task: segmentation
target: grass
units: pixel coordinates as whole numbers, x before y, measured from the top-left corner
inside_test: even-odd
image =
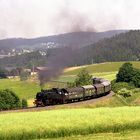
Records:
[[[29,81],[31,80],[25,81],[21,81],[18,79],[0,79],[0,89],[4,89],[7,88],[13,90],[21,99],[24,98],[30,100],[28,99],[33,99],[35,97],[36,93],[40,91],[40,89],[39,82]],[[47,83],[46,88],[59,87],[66,87],[66,83],[58,83],[60,82],[58,81],[65,82],[73,82],[75,80],[76,76],[63,76],[63,75],[58,78],[60,79],[57,79],[58,82],[51,82]],[[105,79],[110,79],[110,80],[115,78],[115,76],[116,72],[108,72],[106,73],[96,73],[95,76],[100,77],[107,78]]]
[[[40,88],[38,83],[27,81],[21,81],[17,79],[0,79],[0,89],[5,89],[7,88],[13,90],[21,99],[23,98],[28,99],[33,98],[38,91],[40,91]]]
[[[106,72],[92,73],[93,78],[94,77],[98,77],[105,78],[105,79],[112,80],[116,78],[117,71],[113,71],[115,72]],[[76,76],[77,75],[64,75],[66,74],[62,75],[57,79],[55,80],[59,81],[68,82],[73,82],[75,80]]]
[[[89,65],[82,66],[77,68],[77,67],[65,69],[64,73],[58,78],[54,80],[58,81],[56,82],[49,82],[45,87],[45,88],[60,87],[66,87],[66,84],[64,83],[58,83],[61,82],[72,82],[75,80],[76,76],[77,73],[84,67],[86,67],[89,72],[94,76],[92,77],[100,77],[111,80],[115,79],[117,71],[119,68],[124,62],[110,62],[106,63]],[[0,89],[6,89],[4,88],[12,89],[21,99],[24,98],[28,100],[28,102],[29,106],[33,106],[33,100],[36,94],[36,93],[40,91],[39,82],[36,77],[35,80],[31,79],[27,81],[21,81],[18,79],[0,79]],[[140,66],[140,62],[132,62],[135,67],[139,68]],[[140,103],[140,100],[135,101],[139,103]]]
[[[140,131],[140,107],[119,107],[115,108],[107,108],[85,109],[72,109],[56,110],[37,112],[28,112],[3,114],[2,112],[0,115],[0,138],[1,140],[6,139],[22,139],[53,138],[57,138],[69,136],[87,135],[91,134],[108,133],[124,133],[128,131]]]
[[[118,71],[120,67],[121,67],[123,63],[126,63],[124,62],[109,62],[105,63],[97,64],[89,65],[85,65],[84,68],[86,68],[89,72],[89,73],[93,74],[96,73],[109,72],[113,72]],[[64,75],[76,75],[80,72],[83,67],[83,66],[79,67],[78,67],[74,69],[74,68],[67,69],[64,71]],[[134,65],[133,66],[140,69],[140,62],[138,61],[132,61],[130,62]]]
[[[59,138],[47,139],[48,140],[123,140],[121,139],[126,140],[136,140],[140,139],[140,131],[127,131],[129,132],[119,133],[103,133],[97,134],[83,135],[85,136],[81,135],[68,137]]]
[[[45,88],[60,87],[66,87],[66,84],[64,83],[59,83],[62,82],[72,82],[75,80],[76,76],[77,73],[84,67],[86,67],[89,72],[94,76],[92,77],[101,77],[106,79],[111,80],[115,79],[117,72],[117,71],[119,68],[124,62],[106,62],[108,63],[97,64],[81,66],[82,67],[74,67],[65,69],[64,73],[58,78],[54,80],[56,80],[56,82],[49,82],[45,87]],[[36,77],[35,80],[31,79],[27,81],[21,81],[18,79],[0,79],[0,89],[4,89],[7,88],[13,90],[21,99],[24,98],[28,100],[28,102],[29,106],[33,106],[33,100],[36,94],[36,93],[40,91],[39,80],[38,82]],[[135,67],[140,68],[140,62],[136,61],[138,62],[132,62],[132,63]],[[140,102],[138,99],[136,102]]]

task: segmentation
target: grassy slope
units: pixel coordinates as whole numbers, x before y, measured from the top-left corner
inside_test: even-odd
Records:
[[[74,81],[74,80],[76,76],[81,70],[81,69],[86,68],[90,74],[91,74],[95,77],[101,77],[111,80],[115,79],[117,71],[118,71],[121,66],[124,62],[106,62],[108,63],[104,63],[98,64],[88,65],[76,67],[65,69],[63,75],[59,77],[59,79],[57,80],[62,81],[67,81],[65,82],[70,81],[70,82]],[[134,64],[132,65],[135,67],[140,69],[140,62],[136,61],[134,61],[130,63]]]
[[[38,84],[33,82],[27,81],[27,82],[16,80],[18,79],[0,79],[0,89],[4,89],[6,88],[11,89],[21,98],[29,99],[34,97],[36,93],[36,92],[40,91],[40,88]]]
[[[118,71],[121,66],[124,62],[108,62],[106,63],[97,64],[83,66],[89,71],[89,73],[93,74],[96,73],[109,72],[113,72]],[[84,67],[79,67],[75,69],[66,70],[64,71],[64,75],[75,75],[80,72],[80,70]],[[132,61],[131,64],[132,62],[133,66],[140,69],[140,62],[138,61]]]
[[[4,114],[0,114],[0,135],[0,139],[11,137],[18,139],[23,138],[27,139],[34,138],[57,137],[58,140],[60,139],[64,140],[69,139],[78,140],[102,139],[106,140],[111,139],[115,140],[122,139],[140,139],[139,132],[140,134],[140,107],[130,107],[108,108],[104,108],[88,109],[91,108],[105,106],[109,107],[112,106],[120,106],[127,105],[128,101],[132,105],[140,104],[140,90],[134,96],[129,98],[126,101],[124,98],[115,96],[113,98],[104,100],[105,101],[98,102],[94,104],[89,104],[82,106],[78,106],[85,109],[72,109],[58,110],[38,112],[16,113]],[[23,82],[15,80],[11,80],[5,79],[7,80],[0,80],[0,89],[6,88],[10,88],[14,90],[21,98],[25,98],[29,99],[33,98],[36,93],[40,88],[37,83],[34,83],[30,81],[26,82]],[[123,62],[113,62],[115,63],[110,63],[95,65],[87,66],[88,70],[94,75],[99,77],[103,77],[111,80],[115,78],[116,72]],[[75,77],[75,74],[78,73],[79,69],[71,70],[64,71],[64,74],[58,79],[62,81],[67,81],[71,80],[72,82]],[[140,62],[133,62],[135,67],[140,68]],[[64,138],[59,138],[63,136],[71,136]],[[63,109],[63,105],[59,107]],[[86,135],[90,133],[92,135]],[[86,136],[81,136],[83,134]]]
[[[70,68],[66,69],[62,75],[56,80],[66,82],[70,82],[74,81],[75,78],[77,73],[84,67],[86,67],[89,72],[94,76],[98,77],[102,77],[106,79],[112,80],[115,79],[115,78],[117,71],[119,68],[123,63],[124,62],[107,62],[109,63],[97,64],[89,65],[76,68]],[[28,99],[30,104],[32,105],[33,99],[38,91],[40,91],[40,87],[39,87],[38,83],[33,82],[29,81],[25,82],[22,82],[16,79],[17,80],[5,79],[0,79],[0,89],[4,89],[7,88],[11,89],[16,92],[16,93],[20,98],[24,98]],[[46,86],[51,88],[52,86],[55,87],[55,86],[57,87],[62,86],[58,84],[60,83],[55,82],[57,83],[50,84]],[[140,62],[132,62],[135,67],[140,68]],[[139,102],[140,102],[140,101],[136,101]]]
[[[140,131],[140,107],[118,107],[116,108],[107,108],[85,109],[76,109],[54,110],[50,111],[34,112],[18,113],[0,114],[0,139],[8,138],[11,139],[18,139],[45,138],[57,138],[67,136],[72,136],[93,134],[102,133],[119,133],[129,131]]]
[[[33,82],[29,81],[26,82],[20,81],[16,79],[0,79],[0,89],[4,89],[7,88],[11,89],[16,92],[19,97],[22,98],[31,99],[35,97],[33,96],[37,93],[36,92],[40,91],[40,87],[39,87],[38,83]],[[116,72],[103,72],[101,73],[96,73],[95,75],[99,77],[102,77],[110,79],[114,79],[115,77]],[[75,78],[75,76],[72,76],[67,73],[64,73],[59,79],[58,81],[68,82],[72,82]],[[95,65],[92,65],[87,67],[91,67],[91,71],[95,68]],[[51,85],[55,86],[59,86],[59,84],[58,83],[54,83],[52,84],[51,82]],[[96,66],[101,67],[99,66],[103,64],[101,64],[97,65]],[[71,70],[70,72],[72,72]]]
[[[94,76],[92,77],[101,77],[106,79],[111,80],[115,79],[117,71],[116,73],[116,71],[114,72],[104,72],[94,73],[90,73]],[[65,74],[61,76],[56,80],[58,81],[71,82],[73,82],[75,80],[76,76],[77,75],[71,75],[67,74],[66,76]]]

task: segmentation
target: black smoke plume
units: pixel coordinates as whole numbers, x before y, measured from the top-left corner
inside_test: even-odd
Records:
[[[56,17],[53,19],[52,26],[54,25],[55,31],[60,32],[74,32],[89,31],[91,32],[96,31],[93,24],[92,23],[88,18],[86,15],[82,14],[75,10],[74,10],[71,8],[66,4],[65,5],[61,7],[61,9],[58,13]],[[54,78],[60,75],[65,67],[70,66],[75,57],[76,54],[75,51],[78,46],[74,45],[74,49],[73,47],[70,47],[60,48],[55,51],[47,61],[48,62],[47,67],[48,69],[45,71],[41,71],[39,74],[40,85],[42,86],[45,83]]]
[[[75,55],[74,53],[74,49],[73,49],[70,47],[67,47],[63,48],[59,48],[53,51],[54,52],[50,54],[52,55],[48,58],[47,62],[48,60],[47,66],[46,64],[47,70],[41,71],[39,73],[40,86],[42,87],[43,85],[54,78],[58,77],[63,71],[64,68],[70,65],[72,60],[71,58]]]

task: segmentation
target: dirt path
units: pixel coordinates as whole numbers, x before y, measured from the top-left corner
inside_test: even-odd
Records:
[[[115,94],[114,93],[112,90],[110,93],[105,96],[99,97],[101,98],[96,98],[82,101],[78,102],[76,102],[65,104],[49,106],[43,107],[30,107],[26,109],[22,109],[12,110],[4,111],[0,111],[0,114],[6,113],[21,112],[28,112],[39,111],[48,110],[57,109],[65,107],[74,107],[75,106],[76,107],[82,105],[94,104],[95,103],[99,101],[101,101],[111,97]]]

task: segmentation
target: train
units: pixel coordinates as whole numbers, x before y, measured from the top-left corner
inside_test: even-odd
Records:
[[[58,104],[63,104],[71,102],[84,100],[89,99],[100,97],[109,94],[111,90],[111,82],[108,80],[101,78],[93,78],[92,80],[92,84],[90,85],[86,85],[77,87],[69,88],[54,88],[47,90],[40,90],[42,91],[37,93],[35,98],[34,103],[36,106],[37,107],[42,106],[46,106]]]

